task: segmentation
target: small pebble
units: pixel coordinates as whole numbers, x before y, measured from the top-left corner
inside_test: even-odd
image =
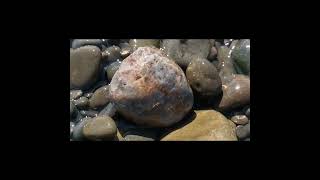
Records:
[[[83,93],[82,90],[71,90],[70,93],[70,100],[73,100],[78,98],[82,96]]]
[[[232,117],[231,120],[232,121],[236,124],[240,125],[244,125],[248,123],[249,122],[248,118],[244,115],[236,115]]]
[[[250,121],[248,124],[244,125],[240,125],[236,127],[236,134],[239,139],[242,140],[248,137],[250,137]]]
[[[129,56],[131,52],[131,48],[129,43],[120,43],[120,45],[119,45],[121,49],[120,53],[122,58],[124,59],[128,56]]]
[[[87,98],[83,96],[79,98],[80,99],[74,100],[74,102],[75,106],[80,109],[83,109],[87,107],[88,103],[88,98]]]
[[[89,100],[89,107],[93,109],[95,109],[106,106],[109,102],[110,101],[109,92],[109,85],[106,85],[99,88],[94,92],[92,96]]]
[[[111,117],[107,116],[98,116],[87,121],[87,122],[83,127],[83,134],[86,139],[95,141],[108,140],[113,140],[115,137],[117,132],[117,128],[115,123],[113,119]]]

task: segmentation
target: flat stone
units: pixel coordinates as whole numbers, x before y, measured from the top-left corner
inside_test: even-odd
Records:
[[[70,51],[70,87],[72,88],[84,90],[88,89],[92,85],[97,81],[98,76],[98,72],[101,59],[101,54],[100,49],[94,46],[84,46]]]
[[[218,111],[210,110],[198,110],[200,111],[195,111],[192,115],[188,116],[185,120],[180,122],[180,124],[170,130],[168,134],[164,135],[161,141],[235,141],[237,140],[235,128],[236,128],[235,124],[233,123],[220,113]]]
[[[115,137],[117,133],[117,128],[115,123],[111,117],[107,116],[98,116],[96,117],[91,119],[87,121],[87,122],[83,127],[83,134],[86,139],[95,141],[108,140],[113,140]]]
[[[92,96],[89,100],[89,107],[93,109],[94,109],[106,106],[109,102],[110,101],[109,92],[109,85],[106,85],[99,88],[94,92]]]

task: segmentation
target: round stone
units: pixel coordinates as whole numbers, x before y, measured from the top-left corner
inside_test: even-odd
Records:
[[[99,88],[94,92],[92,96],[89,100],[89,104],[90,108],[94,109],[106,106],[109,102],[110,101],[109,92],[109,85],[106,85]]]
[[[84,125],[83,130],[84,137],[89,140],[97,141],[106,140],[113,140],[115,137],[117,132],[117,128],[115,123],[111,117],[107,116],[98,116],[96,117],[91,119]]]
[[[249,137],[250,137],[250,120],[249,123],[243,126],[244,125],[240,125],[236,127],[236,131],[237,137],[241,140],[243,140]]]
[[[120,43],[119,45],[121,49],[120,53],[122,58],[124,59],[125,58],[131,54],[131,47],[129,43]]]
[[[193,94],[191,89],[182,70],[175,62],[170,59],[157,48],[144,47],[140,47],[123,61],[119,69],[115,74],[110,84],[110,93],[112,101],[115,102],[117,111],[127,119],[132,121],[137,124],[156,127],[164,127],[169,126],[181,120],[188,111],[192,108],[193,102]]]
[[[101,48],[102,43],[101,39],[74,39],[72,43],[72,48],[75,48],[73,49],[88,45],[93,45],[98,47]]]
[[[88,89],[91,85],[95,83],[98,77],[98,72],[101,59],[101,54],[100,49],[94,46],[84,46],[70,51],[70,86],[71,88],[82,89]]]
[[[248,118],[244,115],[236,115],[232,117],[231,120],[232,121],[236,124],[240,125],[244,125],[248,123],[249,122]]]
[[[226,111],[243,106],[250,104],[250,79],[248,76],[237,74],[234,79],[233,79],[227,84],[223,86],[223,95],[221,101],[218,102],[218,107],[217,107],[219,110]]]
[[[205,59],[200,58],[191,62],[188,67],[186,71],[186,76],[190,85],[194,91],[202,96],[215,96],[221,93],[222,89],[222,83],[218,72],[212,63]]]

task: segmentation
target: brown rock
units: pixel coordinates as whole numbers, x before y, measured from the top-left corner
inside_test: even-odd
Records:
[[[106,85],[101,87],[94,92],[92,96],[89,100],[89,106],[94,109],[102,107],[107,105],[110,99],[109,94],[109,85]]]
[[[233,123],[220,113],[216,111],[212,110],[202,110],[194,112],[196,113],[187,118],[185,122],[177,127],[176,127],[170,132],[161,139],[161,141],[236,141],[237,139],[236,135],[235,124]]]
[[[181,68],[172,60],[167,57],[163,52],[156,48],[144,47],[140,47],[123,61],[119,69],[115,74],[110,84],[110,93],[112,101],[114,101],[118,112],[126,118],[137,124],[155,127],[164,127],[169,126],[181,120],[188,111],[192,108],[193,102],[193,96],[192,91]]]

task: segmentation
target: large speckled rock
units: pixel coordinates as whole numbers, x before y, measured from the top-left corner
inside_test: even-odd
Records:
[[[98,77],[98,72],[101,59],[101,53],[99,48],[95,46],[86,46],[75,49],[76,50],[70,49],[70,87],[73,88],[82,89],[86,89],[90,88],[90,86],[96,82]]]
[[[119,69],[115,74],[110,84],[110,93],[112,101],[114,102],[119,113],[127,119],[132,121],[137,124],[155,127],[164,127],[169,126],[181,120],[188,111],[192,108],[193,102],[193,94],[191,89],[182,70],[174,61],[169,59],[163,52],[156,48],[144,47],[140,47],[123,61]]]
[[[160,141],[237,141],[236,132],[236,127],[234,123],[229,120],[219,112],[212,110],[199,110],[201,111],[196,111],[185,120],[180,123],[182,124],[172,129],[174,130],[169,130],[169,133],[164,136]]]
[[[223,111],[227,111],[235,108],[250,104],[250,79],[249,77],[244,75],[236,74],[234,78],[227,84],[223,86],[223,95],[221,100],[218,104],[218,109]]]

